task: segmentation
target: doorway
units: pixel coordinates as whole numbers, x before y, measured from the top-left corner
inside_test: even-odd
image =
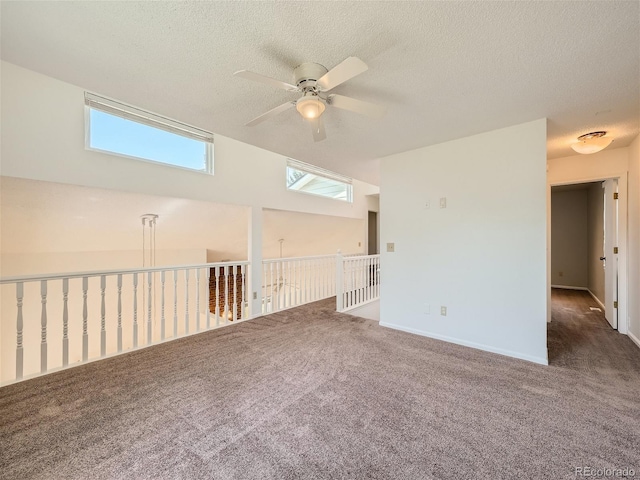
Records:
[[[600,309],[612,329],[618,329],[618,251],[619,226],[618,197],[618,179],[606,179],[598,181],[556,186],[551,187],[551,256],[550,267],[551,287],[566,290],[582,290],[588,293],[598,305],[593,309]]]
[[[368,255],[373,255],[379,253],[378,235],[378,213],[374,211],[368,211]]]

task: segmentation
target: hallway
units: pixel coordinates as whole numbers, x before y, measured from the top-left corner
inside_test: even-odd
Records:
[[[601,308],[587,291],[562,289],[553,289],[552,290],[552,320],[548,327],[549,365],[566,368],[587,373],[598,373],[610,375],[625,375],[632,372],[636,374],[640,373],[640,349],[625,335],[620,334],[610,326],[604,316],[604,311],[592,310],[590,308]]]

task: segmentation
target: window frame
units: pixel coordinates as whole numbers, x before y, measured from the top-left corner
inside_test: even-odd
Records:
[[[352,178],[300,161],[288,158],[286,163],[285,174],[285,186],[287,191],[309,195],[343,202],[353,204],[354,193],[353,182]],[[346,187],[346,198],[339,198],[312,192],[290,188],[288,180],[289,174],[289,169],[293,169],[299,171],[329,180],[344,184]]]
[[[214,137],[212,133],[171,119],[106,97],[88,92],[85,92],[84,118],[85,122],[85,149],[87,150],[148,163],[210,175],[214,175]],[[91,109],[113,116],[190,139],[205,143],[205,164],[203,170],[165,162],[93,147],[91,145]]]

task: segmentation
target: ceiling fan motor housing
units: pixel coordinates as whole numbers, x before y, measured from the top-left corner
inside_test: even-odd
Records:
[[[295,85],[302,89],[312,88],[315,87],[317,80],[324,76],[328,71],[325,67],[316,63],[308,62],[300,65],[294,69],[294,73]]]

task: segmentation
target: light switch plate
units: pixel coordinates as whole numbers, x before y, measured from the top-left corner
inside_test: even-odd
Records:
[[[395,244],[393,243],[387,243],[387,252],[394,252],[395,250]]]

